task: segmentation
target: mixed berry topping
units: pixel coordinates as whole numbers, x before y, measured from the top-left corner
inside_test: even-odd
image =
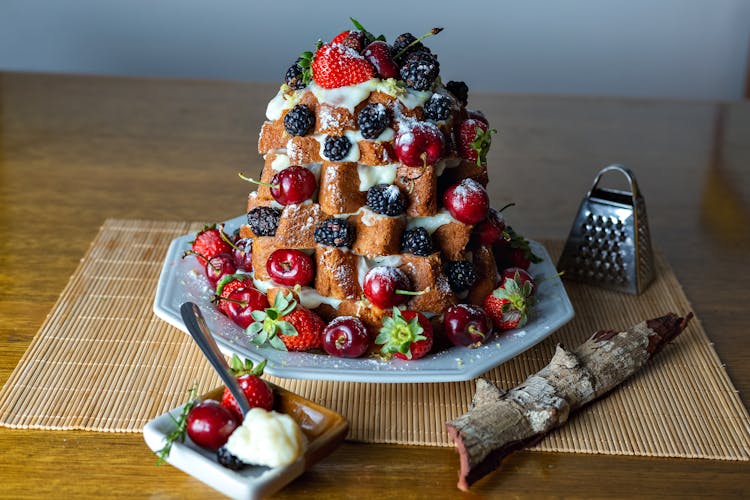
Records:
[[[370,103],[361,109],[357,116],[357,122],[362,136],[366,139],[376,139],[391,123],[391,118],[387,109],[383,104],[377,103]]]
[[[256,236],[275,236],[276,231],[280,220],[281,212],[279,209],[271,207],[261,206],[253,209],[247,214],[248,225],[249,225]]]
[[[229,452],[225,446],[223,446],[218,449],[217,453],[217,457],[218,463],[227,468],[233,470],[239,470],[245,467],[247,465],[237,457],[233,455]]]
[[[431,237],[428,231],[422,227],[418,227],[405,231],[402,236],[401,243],[401,251],[405,253],[410,253],[419,256],[428,256],[434,252],[434,249]]]
[[[457,293],[468,290],[474,285],[479,278],[477,271],[474,265],[470,262],[462,260],[456,261],[447,261],[444,265],[444,272],[449,282],[451,289]]]
[[[417,90],[422,91],[430,90],[435,80],[439,74],[440,66],[436,56],[428,52],[422,51],[411,53],[406,59],[400,69],[400,75],[407,87]]]
[[[408,200],[405,194],[396,185],[378,184],[368,189],[366,195],[367,207],[374,212],[382,215],[391,216],[398,216],[405,212]]]
[[[307,85],[304,79],[304,71],[299,63],[302,59],[299,59],[287,69],[284,79],[285,83],[290,89],[295,90],[299,90],[303,88]]]
[[[409,55],[418,52],[430,52],[430,49],[425,46],[413,35],[407,32],[398,36],[394,41],[391,51],[393,59],[398,63],[404,62]]]
[[[445,86],[448,91],[464,106],[466,106],[468,102],[468,87],[466,83],[462,81],[449,81]]]
[[[331,161],[341,161],[347,156],[352,146],[351,141],[345,136],[327,136],[324,143],[324,156]]]
[[[345,219],[339,219],[334,217],[324,221],[314,230],[314,241],[319,244],[336,247],[345,247],[350,248],[354,243],[356,236],[355,227]]]
[[[426,118],[435,121],[442,121],[448,119],[452,111],[453,103],[450,98],[442,94],[434,93],[425,103],[423,107]]]
[[[313,127],[315,123],[315,114],[310,108],[304,105],[296,105],[284,116],[284,125],[287,132],[293,136],[305,136]]]

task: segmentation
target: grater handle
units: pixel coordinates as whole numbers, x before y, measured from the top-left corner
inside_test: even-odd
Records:
[[[637,183],[634,174],[628,167],[618,164],[612,164],[601,169],[597,175],[587,196],[591,197],[592,193],[596,190],[602,176],[606,173],[612,171],[616,171],[622,173],[627,179],[631,189],[630,193],[634,202],[640,195]]]

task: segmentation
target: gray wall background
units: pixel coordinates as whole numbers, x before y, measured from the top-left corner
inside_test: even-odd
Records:
[[[319,36],[326,41],[350,25],[347,17],[353,16],[378,35],[382,31],[390,41],[405,30],[418,35],[437,25],[447,29],[428,43],[439,54],[444,78],[466,80],[472,89],[524,93],[686,98],[691,99],[741,99],[750,46],[750,0],[537,0],[521,1],[501,0],[410,2],[403,0],[382,0],[358,3],[341,0],[319,0],[315,2],[230,0],[0,0],[0,69],[12,70],[267,81],[280,81],[285,70],[302,50],[308,50]]]

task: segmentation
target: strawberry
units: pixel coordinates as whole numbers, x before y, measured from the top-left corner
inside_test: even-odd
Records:
[[[202,231],[197,233],[195,239],[191,244],[191,249],[182,256],[195,255],[202,266],[205,266],[208,260],[219,254],[232,254],[232,248],[228,242],[229,238],[223,231],[223,227],[215,225],[205,226]]]
[[[433,342],[433,332],[430,320],[420,312],[408,310],[401,312],[397,307],[394,307],[392,316],[386,316],[383,320],[383,324],[375,340],[376,344],[382,345],[381,353],[389,357],[394,356],[400,359],[415,360],[423,357],[431,350]]]
[[[515,232],[512,227],[507,226],[504,233],[506,237],[495,242],[493,246],[493,251],[499,272],[510,267],[518,267],[525,270],[528,269],[531,263],[538,263],[543,260],[532,252],[528,241],[521,235]]]
[[[461,122],[458,127],[456,134],[457,151],[461,157],[467,160],[476,162],[479,167],[486,163],[486,156],[489,150],[491,143],[491,134],[498,132],[494,129],[489,129],[488,125],[482,120],[475,118],[470,118]]]
[[[337,35],[331,42],[331,44],[340,44],[360,52],[364,46],[365,36],[363,32],[352,30],[347,30]]]
[[[231,275],[226,275],[219,280],[216,287],[216,292],[212,300],[216,305],[218,310],[225,315],[229,315],[228,302],[227,300],[232,293],[241,289],[254,286],[251,276],[246,274],[233,274]]]
[[[316,52],[312,64],[312,73],[314,81],[323,88],[331,89],[361,83],[371,79],[375,76],[375,70],[371,63],[352,48],[339,44],[322,45]]]
[[[533,282],[522,278],[518,272],[512,277],[507,277],[498,288],[485,298],[484,308],[497,330],[508,330],[524,326],[528,320],[528,314],[533,301],[531,297],[533,293]]]
[[[265,360],[254,366],[252,361],[246,359],[244,363],[235,353],[232,358],[230,368],[237,379],[248,401],[251,408],[262,408],[268,411],[272,411],[274,404],[274,393],[270,386],[263,380],[260,377],[266,364]],[[236,400],[229,390],[225,388],[221,401],[221,405],[227,408],[231,411],[242,421],[242,414],[239,406]]]
[[[292,294],[277,293],[273,306],[262,311],[258,310],[252,312],[253,322],[246,330],[248,334],[252,336],[252,342],[261,346],[267,344],[279,350],[304,351],[322,347],[322,333],[325,327],[323,320],[315,313],[297,304],[296,300],[292,298]]]

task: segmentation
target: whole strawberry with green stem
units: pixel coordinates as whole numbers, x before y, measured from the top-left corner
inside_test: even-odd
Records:
[[[228,237],[223,231],[223,226],[214,225],[206,225],[202,230],[197,233],[195,238],[191,243],[191,249],[185,252],[184,257],[188,255],[194,255],[203,267],[205,266],[208,260],[219,254],[231,254],[232,248],[227,242]]]
[[[382,345],[381,353],[386,356],[393,356],[400,359],[415,360],[423,357],[432,349],[433,339],[433,333],[432,326],[428,318],[419,312],[409,310],[401,311],[394,306],[392,316],[386,316],[383,320],[383,324],[375,340],[375,344]]]
[[[510,226],[506,226],[505,231],[505,237],[493,244],[493,252],[498,270],[501,271],[510,267],[518,267],[524,269],[528,269],[531,263],[537,263],[542,262],[541,258],[535,254],[531,248],[528,240],[518,233]]]
[[[477,166],[481,166],[486,164],[486,156],[490,148],[492,139],[491,135],[498,132],[494,129],[489,129],[487,123],[475,118],[469,118],[460,123],[457,129],[456,136],[457,149],[460,156],[467,160],[476,162]]]
[[[287,351],[306,351],[322,347],[322,333],[325,327],[325,323],[318,315],[298,304],[291,293],[285,294],[280,292],[275,297],[273,306],[262,310],[257,310],[252,312],[253,321],[245,331],[252,337],[252,342],[260,346],[267,344],[276,349]]]
[[[215,295],[212,297],[212,301],[220,312],[225,315],[229,316],[229,304],[232,302],[228,299],[232,293],[241,289],[254,286],[251,275],[238,273],[240,274],[225,275],[217,282]]]
[[[527,323],[530,310],[533,302],[534,282],[516,272],[513,277],[506,277],[499,287],[486,297],[483,306],[496,329],[503,330],[508,330],[521,327]]]
[[[274,405],[274,394],[272,389],[265,381],[260,378],[266,365],[266,359],[254,365],[251,360],[246,359],[244,362],[234,353],[230,363],[230,367],[245,395],[251,408],[261,408],[271,412]],[[221,401],[221,405],[226,407],[238,417],[240,422],[242,421],[242,413],[238,403],[227,387],[225,389]]]

